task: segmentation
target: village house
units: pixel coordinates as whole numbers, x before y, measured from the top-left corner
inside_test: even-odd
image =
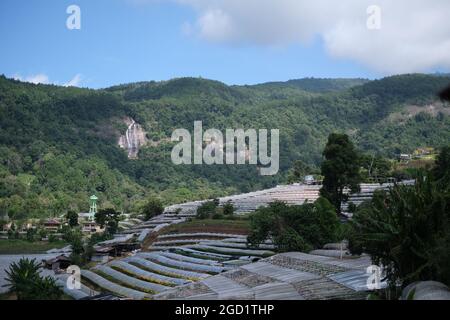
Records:
[[[48,260],[44,260],[42,261],[45,268],[48,269],[55,271],[64,270],[68,268],[71,264],[71,259],[63,255],[61,255],[54,258]]]
[[[57,233],[60,229],[62,225],[62,223],[55,219],[47,219],[43,224],[45,230],[50,233]]]

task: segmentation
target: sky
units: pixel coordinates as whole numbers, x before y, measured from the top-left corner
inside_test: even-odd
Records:
[[[23,81],[95,88],[139,81],[162,80],[187,76],[208,78],[231,84],[251,84],[308,77],[327,78],[378,78],[395,74],[418,72],[450,72],[450,0],[316,0],[312,1],[296,0],[46,0],[0,0],[0,74]],[[72,12],[66,12],[71,4],[80,7],[80,29],[68,29],[67,20],[74,22]]]

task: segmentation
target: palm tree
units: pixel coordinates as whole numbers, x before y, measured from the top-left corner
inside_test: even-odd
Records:
[[[27,258],[21,259],[18,263],[14,262],[10,265],[9,270],[6,271],[7,276],[5,280],[10,283],[7,286],[11,291],[16,293],[19,300],[27,300],[30,298],[27,293],[30,293],[34,283],[38,280],[39,276],[39,271],[40,267],[36,260],[37,259],[30,260]]]
[[[16,293],[18,300],[43,300],[58,299],[63,295],[60,289],[56,284],[55,280],[50,277],[43,278],[39,274],[40,264],[34,259],[23,258],[17,263],[13,262],[6,272],[7,276],[5,280],[9,283],[6,287],[11,291]]]

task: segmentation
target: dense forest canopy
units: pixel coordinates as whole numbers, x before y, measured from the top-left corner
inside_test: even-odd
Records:
[[[300,160],[312,168],[318,168],[322,160],[322,152],[329,134],[335,132],[348,134],[360,150],[392,158],[400,153],[408,153],[419,147],[440,147],[450,142],[450,107],[439,100],[436,94],[450,83],[450,77],[418,74],[396,76],[374,81],[359,79],[303,79],[249,86],[228,86],[220,82],[197,78],[184,78],[161,82],[145,82],[121,85],[101,90],[94,90],[24,83],[0,77],[0,216],[7,215],[16,219],[64,214],[68,210],[88,210],[88,196],[93,193],[98,195],[101,206],[132,212],[149,195],[158,195],[165,204],[255,190],[287,182],[289,170],[295,161]],[[195,120],[202,120],[204,128],[280,129],[280,174],[266,178],[259,175],[255,166],[174,166],[170,160],[172,130],[183,127],[191,131]],[[145,128],[150,143],[141,149],[137,160],[129,160],[125,151],[118,146],[118,140],[127,127],[123,120],[129,116]]]

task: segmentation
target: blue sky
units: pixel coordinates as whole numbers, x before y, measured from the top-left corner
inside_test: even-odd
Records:
[[[375,78],[387,74],[350,56],[331,54],[320,35],[314,33],[308,41],[288,41],[282,44],[251,41],[252,34],[242,41],[220,41],[185,31],[198,23],[207,9],[192,5],[181,4],[176,1],[152,0],[70,0],[0,0],[0,74],[23,79],[32,78],[38,75],[45,76],[48,82],[63,84],[73,79],[78,86],[97,88],[123,83],[152,80],[165,80],[176,77],[193,76],[214,79],[230,84],[250,84],[306,77],[354,77]],[[81,30],[67,30],[66,25],[66,7],[76,3],[81,9]],[[213,12],[227,12],[226,6]],[[433,66],[430,70],[448,70]]]

